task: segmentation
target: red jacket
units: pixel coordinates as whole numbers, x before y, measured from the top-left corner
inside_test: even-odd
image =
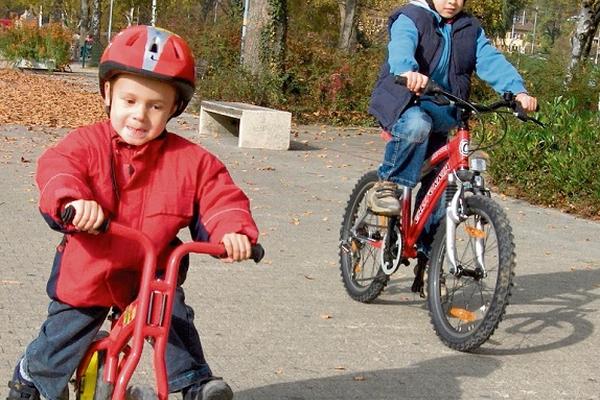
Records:
[[[219,242],[226,232],[245,233],[253,243],[257,241],[258,231],[250,213],[248,198],[234,183],[224,165],[213,155],[199,146],[177,135],[166,132],[157,138],[141,146],[133,146],[123,143],[108,121],[77,129],[70,133],[59,143],[45,152],[38,161],[36,179],[40,192],[40,211],[52,228],[67,233],[58,248],[47,287],[48,296],[76,307],[103,306],[125,306],[135,297],[138,287],[141,250],[134,244],[109,234],[94,235],[85,233],[71,234],[58,217],[66,202],[77,199],[95,200],[112,220],[140,230],[146,234],[155,245],[159,255],[159,266],[164,264],[180,229],[189,226],[194,240]]]

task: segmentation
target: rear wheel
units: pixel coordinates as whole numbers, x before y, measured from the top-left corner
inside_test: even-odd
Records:
[[[378,180],[377,171],[371,171],[360,178],[352,191],[345,210],[340,233],[340,265],[342,280],[348,294],[355,300],[367,303],[377,298],[383,290],[389,280],[389,276],[382,271],[381,264],[383,257],[381,253],[382,242],[386,235],[388,226],[388,218],[370,213],[367,208],[366,194]],[[372,244],[379,243],[380,248]],[[357,224],[358,219],[363,219]]]
[[[446,249],[446,224],[445,219],[438,230],[434,241],[428,277],[428,300],[431,319],[433,327],[439,337],[448,347],[461,351],[471,351],[483,344],[493,333],[502,319],[510,298],[515,265],[515,247],[511,228],[507,216],[498,204],[489,198],[482,196],[470,196],[465,199],[465,213],[468,217],[457,226],[455,243],[459,273],[449,274],[449,261]]]

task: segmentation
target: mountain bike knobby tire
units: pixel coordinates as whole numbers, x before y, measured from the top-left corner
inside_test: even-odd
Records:
[[[466,352],[477,349],[492,335],[503,317],[511,295],[515,265],[515,247],[511,228],[508,218],[500,206],[489,197],[474,195],[465,198],[465,213],[468,217],[458,225],[456,231],[457,263],[472,271],[479,271],[475,249],[477,238],[482,239],[485,269],[486,275],[475,273],[475,277],[467,275],[458,276],[448,273],[449,262],[446,253],[446,222],[444,218],[437,231],[433,246],[428,276],[428,303],[431,322],[436,333],[443,343],[453,349]]]
[[[377,171],[371,171],[362,176],[353,189],[344,212],[340,233],[340,265],[342,281],[349,296],[354,300],[365,303],[371,302],[379,296],[389,281],[389,277],[382,272],[380,261],[379,250],[352,235],[351,230],[354,225],[359,214],[366,212],[366,194],[378,180]],[[380,237],[386,232],[388,226],[380,232],[382,224],[377,222],[381,217],[369,213],[365,220],[365,226],[370,225],[371,236]]]

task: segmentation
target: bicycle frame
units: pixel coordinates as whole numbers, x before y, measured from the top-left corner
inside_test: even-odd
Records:
[[[426,172],[443,163],[442,168],[431,185],[418,208],[412,215],[412,189],[405,187],[402,200],[401,230],[404,244],[402,251],[402,258],[415,258],[417,254],[416,243],[429,217],[433,213],[447,186],[450,174],[462,169],[468,169],[469,165],[468,161],[470,138],[470,132],[467,126],[461,126],[457,130],[453,138],[445,145],[439,149],[429,158],[424,163],[423,171]]]
[[[181,259],[188,253],[199,253],[216,256],[224,254],[225,250],[223,245],[198,242],[189,242],[179,245],[169,257],[163,279],[156,277],[156,249],[145,234],[114,222],[109,225],[109,232],[122,237],[137,240],[145,252],[139,295],[122,313],[118,320],[113,322],[109,335],[92,343],[77,370],[77,381],[80,381],[87,368],[94,353],[99,350],[106,350],[106,361],[103,378],[105,382],[114,385],[112,399],[121,400],[125,398],[127,386],[140,360],[145,339],[150,339],[154,348],[153,360],[158,400],[168,400],[168,384],[165,357],[166,348],[171,321],[174,293],[176,289],[178,272]],[[127,344],[132,340],[132,345]]]

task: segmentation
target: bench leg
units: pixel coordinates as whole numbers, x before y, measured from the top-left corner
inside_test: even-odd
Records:
[[[238,119],[207,111],[201,108],[200,114],[199,129],[199,134],[232,134],[238,137],[239,121]]]

